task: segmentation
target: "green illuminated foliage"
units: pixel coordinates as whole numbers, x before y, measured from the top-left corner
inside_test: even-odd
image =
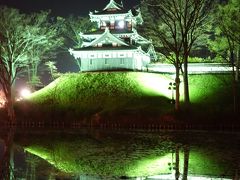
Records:
[[[7,100],[8,116],[9,114],[10,119],[14,120],[14,110],[12,106],[14,99],[13,87],[16,79],[19,75],[19,74],[27,71],[28,77],[32,84],[39,84],[40,82],[37,74],[40,62],[47,57],[55,56],[54,50],[59,47],[62,43],[62,38],[58,37],[58,32],[54,22],[50,22],[50,17],[49,19],[50,12],[46,12],[34,13],[30,15],[22,13],[19,10],[2,6],[0,6],[0,74],[0,84],[2,87]]]

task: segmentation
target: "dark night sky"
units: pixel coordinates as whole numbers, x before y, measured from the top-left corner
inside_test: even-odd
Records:
[[[105,5],[110,1],[108,0],[0,0],[0,5],[5,5],[19,9],[20,9],[24,12],[31,12],[35,11],[51,9],[54,16],[67,16],[71,14],[82,16],[88,15],[89,11],[99,10],[103,9]],[[124,7],[128,9],[138,4],[139,4],[140,0],[123,0]],[[120,1],[115,0],[118,2]]]

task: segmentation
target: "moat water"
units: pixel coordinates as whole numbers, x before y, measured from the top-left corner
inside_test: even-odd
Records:
[[[63,129],[59,130],[55,129],[43,129],[4,129],[0,130],[0,157],[1,179],[11,176],[17,179],[25,179],[29,180],[36,179],[79,179],[83,180],[112,179],[173,179],[187,177],[190,179],[239,179],[240,175],[240,133],[227,133],[200,131],[196,132],[170,131],[155,132],[135,130],[133,131],[117,130],[83,129]]]

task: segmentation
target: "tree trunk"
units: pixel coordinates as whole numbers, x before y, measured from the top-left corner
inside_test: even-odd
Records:
[[[188,107],[190,103],[189,90],[188,74],[188,55],[184,55],[184,61],[183,65],[184,65],[183,75],[184,89],[184,102],[187,107]]]
[[[175,94],[176,92],[175,103],[175,110],[178,111],[179,111],[180,107],[180,72],[179,65],[175,67],[176,69],[176,75],[175,79],[176,89]]]
[[[2,165],[1,167],[0,165],[0,179],[13,180],[14,178],[14,171],[13,173],[14,167],[14,159],[13,142],[14,134],[15,129],[11,128],[9,131],[9,132],[4,140],[4,147],[3,154],[3,158],[1,162],[3,162]]]
[[[175,169],[175,179],[178,180],[180,175],[179,168],[179,151],[180,147],[177,143],[176,148],[176,150],[175,155],[176,153],[175,157],[176,155]]]
[[[7,110],[8,114],[9,122],[14,123],[15,121],[15,113],[12,100],[7,98]]]
[[[14,99],[13,96],[12,87],[10,86],[6,89],[8,89],[8,91],[6,95],[7,105],[7,110],[9,121],[9,122],[14,123],[16,121],[14,108],[13,103],[14,102],[13,99]]]
[[[184,148],[184,163],[183,176],[182,180],[187,180],[188,174],[189,160],[189,156],[190,152],[189,149],[189,145],[185,145]]]
[[[236,71],[235,78],[236,82],[239,82],[239,75],[240,61],[240,45],[238,45],[238,47],[236,51],[237,52],[236,59]]]
[[[26,178],[29,180],[35,180],[36,178],[36,166],[38,162],[37,158],[29,153],[27,153],[26,156],[27,169],[26,170]]]
[[[236,105],[237,109],[237,113],[238,115],[240,111],[239,98],[239,77],[240,73],[239,75],[240,61],[240,43],[238,46],[237,53],[236,68],[235,83],[236,81],[236,93],[237,91],[236,96],[236,103],[237,103]]]
[[[77,64],[79,68],[80,73],[81,71],[81,59],[76,59]]]
[[[233,96],[233,113],[235,114],[237,110],[237,83],[235,78],[236,78],[235,64],[234,61],[235,63],[234,58],[234,52],[233,48],[230,48],[230,61],[232,68],[232,80]]]
[[[232,70],[234,72],[232,72],[234,77],[233,78],[232,82],[233,92],[233,113],[236,114],[237,112],[238,107],[236,106],[238,106],[237,95],[237,83],[235,79],[235,73],[236,75],[235,70]],[[234,69],[234,67],[232,68]]]

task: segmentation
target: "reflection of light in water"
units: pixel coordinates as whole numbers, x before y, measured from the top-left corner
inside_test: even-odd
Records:
[[[157,174],[169,173],[169,174],[173,172],[171,171],[173,170],[169,169],[169,163],[173,162],[172,161],[172,154],[170,153],[166,155],[156,159],[145,159],[139,162],[137,166],[132,170],[126,173],[126,174],[130,176],[134,176],[136,174],[147,173],[143,175],[145,176]]]
[[[175,164],[175,154],[170,153],[163,156],[162,157],[155,159],[147,159],[140,162],[135,168],[135,170],[127,173],[130,176],[134,176],[134,174],[140,174],[137,172],[146,172],[150,175],[147,175],[147,179],[154,179],[158,180],[162,179],[167,180],[175,180],[175,172],[174,168],[175,167],[171,168],[172,163]],[[189,163],[190,168],[192,167],[190,166],[195,166],[198,164],[201,166],[205,166],[202,164],[205,164],[207,168],[211,163],[210,167],[215,165],[210,162],[205,161],[203,162],[204,157],[198,155],[198,153],[194,152],[192,154],[193,157],[190,156]],[[220,178],[213,176],[209,175],[209,176],[205,175],[201,175],[193,174],[188,173],[188,180],[213,180],[211,179],[218,180],[230,180],[230,178]],[[182,179],[182,174],[184,167],[183,168],[184,156],[180,151],[179,156],[179,165],[180,175],[179,179]],[[193,165],[193,161],[194,162],[196,163]]]
[[[125,144],[126,137],[124,135],[124,142],[118,141],[119,139],[101,139],[101,145],[87,138],[82,138],[74,142],[73,144],[63,139],[63,142],[56,140],[56,142],[51,142],[54,145],[50,147],[46,146],[36,145],[28,146],[25,150],[46,160],[56,168],[67,173],[77,173],[90,174],[94,176],[100,175],[104,177],[107,175],[119,177],[123,175],[127,177],[137,177],[142,180],[147,178],[152,179],[175,179],[175,172],[173,168],[176,160],[175,153],[171,144],[153,141],[158,144],[159,143],[159,146],[152,146],[148,148],[145,143],[146,138],[135,136],[139,138],[135,143],[135,138],[128,142],[134,142],[134,146],[131,146],[129,143]],[[199,180],[221,179],[225,180],[232,179],[229,177],[233,176],[232,171],[224,175],[223,172],[226,172],[226,168],[233,170],[232,163],[228,164],[229,159],[224,158],[222,150],[216,150],[214,146],[211,148],[206,148],[191,146],[189,160],[188,179]],[[184,171],[184,153],[185,147],[179,151],[179,169],[181,176]],[[119,152],[119,143],[123,143],[122,148]],[[125,145],[130,145],[130,147],[126,149]],[[172,149],[165,148],[165,146],[171,148]],[[154,139],[152,136],[148,138]],[[117,146],[115,144],[117,140]],[[94,164],[94,169],[92,168]],[[223,178],[218,178],[222,176]]]
[[[212,179],[217,180],[230,180],[232,179],[222,178],[210,177],[198,176],[188,175],[187,179],[190,180],[214,180]],[[171,174],[165,174],[161,175],[151,176],[147,177],[150,179],[161,180],[165,179],[163,180],[175,180],[175,176]],[[180,179],[182,179],[181,174],[179,178]]]

